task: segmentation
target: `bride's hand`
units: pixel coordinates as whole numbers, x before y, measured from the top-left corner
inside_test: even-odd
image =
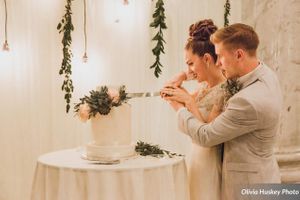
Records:
[[[182,104],[182,106],[186,107],[197,119],[203,122],[207,122],[206,121],[199,110],[194,97],[187,92],[184,88],[183,88],[166,87],[161,90],[162,97],[166,100],[170,102],[177,102]],[[170,105],[176,110],[172,104]],[[179,109],[178,107],[177,111]]]
[[[174,76],[173,78],[165,83],[165,86],[167,86],[180,87],[184,81],[194,80],[196,78],[196,74],[193,72],[189,70],[185,71],[183,71]]]
[[[183,88],[176,87],[166,86],[161,91],[162,96],[165,100],[176,101],[184,104],[185,105],[191,102],[192,101],[194,101],[193,97]]]
[[[186,72],[183,71],[181,72],[176,75],[170,80],[166,82],[165,86],[171,86],[178,87],[182,85],[183,81],[187,80],[187,76]]]

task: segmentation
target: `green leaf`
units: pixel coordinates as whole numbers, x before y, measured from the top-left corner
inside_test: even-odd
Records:
[[[155,69],[154,73],[156,78],[159,78],[159,75],[162,73],[157,70],[160,68],[155,68]]]
[[[150,27],[158,28],[157,27],[159,26],[159,22],[152,22],[151,24],[150,22]]]
[[[140,141],[138,141],[135,147],[135,151],[142,156],[147,156],[160,157],[169,156],[167,157],[179,156],[183,156],[182,154],[172,153],[169,151],[162,149],[157,145],[154,145],[150,144]]]
[[[161,23],[160,26],[162,29],[167,29],[167,27],[165,23]]]
[[[152,65],[151,64],[150,68],[155,68],[157,65],[157,61]]]
[[[162,37],[160,33],[159,32],[151,39],[154,40],[162,40]]]
[[[230,1],[228,0],[226,0],[224,7],[225,8],[224,15],[224,27],[225,27],[229,25],[229,21],[228,16],[230,16],[230,7],[231,9]]]
[[[163,67],[159,61],[161,52],[162,53],[165,53],[163,44],[166,43],[163,37],[162,29],[167,29],[167,27],[165,21],[165,16],[164,1],[162,0],[158,0],[156,3],[155,8],[156,8],[153,14],[152,13],[153,21],[154,22],[150,23],[150,27],[157,28],[158,28],[159,31],[158,32],[152,39],[152,41],[157,41],[157,42],[156,46],[152,49],[152,53],[156,56],[156,60],[153,65],[150,66],[150,69],[154,68],[154,75],[158,78],[162,71],[161,71],[160,67]]]
[[[68,113],[69,112],[70,106],[68,103],[66,106],[66,112]]]
[[[57,26],[57,30],[61,30],[60,29],[62,25],[60,22]]]
[[[74,0],[67,0],[65,7],[66,8],[65,13],[63,17],[57,26],[57,30],[59,30],[59,34],[63,32],[63,37],[61,42],[63,46],[63,57],[60,70],[59,71],[59,75],[64,76],[64,80],[62,85],[61,88],[65,93],[64,97],[66,102],[66,112],[68,112],[70,108],[70,104],[72,96],[73,88],[73,84],[71,79],[72,69],[71,62],[72,52],[70,48],[72,41],[71,33],[74,29],[74,27],[72,23],[72,17],[71,2]]]

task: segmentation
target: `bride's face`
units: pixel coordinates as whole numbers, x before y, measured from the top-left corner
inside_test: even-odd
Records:
[[[206,81],[207,73],[207,68],[205,62],[203,61],[203,57],[201,57],[198,55],[193,53],[192,50],[193,49],[188,49],[186,50],[185,51],[185,59],[186,63],[188,66],[189,73],[192,73],[194,76],[198,81],[199,82]]]

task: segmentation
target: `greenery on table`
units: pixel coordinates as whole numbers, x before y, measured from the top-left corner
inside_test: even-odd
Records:
[[[135,147],[135,151],[140,154],[138,155],[144,156],[148,156],[159,157],[163,157],[167,155],[168,157],[172,158],[174,156],[183,156],[183,155],[175,153],[171,153],[171,152],[160,148],[158,145],[154,145],[140,141],[138,141]]]
[[[74,27],[72,23],[72,11],[71,7],[72,3],[73,0],[67,0],[67,4],[65,6],[65,13],[60,21],[57,26],[57,30],[59,30],[59,33],[63,33],[62,43],[63,45],[63,57],[60,70],[59,69],[59,74],[64,76],[64,80],[62,85],[61,88],[65,93],[64,98],[66,102],[66,111],[68,114],[68,112],[70,108],[70,104],[73,90],[74,90],[73,83],[71,77],[72,72],[71,59],[73,55],[71,49],[71,45],[72,41],[71,32],[74,31]]]
[[[230,14],[230,10],[231,6],[230,4],[230,0],[226,0],[224,7],[225,8],[224,17],[224,27],[225,27],[229,25],[229,19],[228,18]]]
[[[98,112],[99,114],[103,115],[107,115],[110,112],[112,107],[117,107],[125,103],[130,99],[125,91],[125,87],[124,85],[119,88],[117,99],[116,102],[109,94],[109,90],[107,86],[101,86],[100,90],[94,90],[90,91],[90,96],[85,96],[82,98],[80,98],[80,103],[76,104],[74,108],[76,113],[78,113],[80,106],[81,105],[87,103],[90,109],[89,112],[89,118],[93,116],[94,118]]]
[[[152,15],[154,20],[153,21],[150,25],[150,27],[157,28],[159,29],[157,33],[152,39],[153,41],[157,41],[157,42],[156,46],[152,49],[153,54],[156,56],[156,59],[154,63],[150,68],[154,68],[154,75],[158,78],[162,71],[161,72],[161,67],[163,67],[163,66],[160,61],[160,57],[161,53],[165,53],[164,50],[164,44],[162,43],[166,43],[164,39],[163,38],[163,29],[167,29],[167,27],[165,21],[165,13],[164,4],[163,0],[157,0],[156,5],[156,10],[155,10],[153,15]]]

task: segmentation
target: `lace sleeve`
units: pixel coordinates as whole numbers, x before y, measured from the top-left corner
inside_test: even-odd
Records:
[[[223,111],[225,107],[225,90],[221,87],[219,87],[216,91],[215,95],[214,104],[216,107],[217,105],[217,109],[218,107],[220,111]]]
[[[205,95],[205,91],[207,90],[207,86],[206,83],[203,82],[199,84],[196,90],[197,92],[196,98],[196,102],[199,102]]]

